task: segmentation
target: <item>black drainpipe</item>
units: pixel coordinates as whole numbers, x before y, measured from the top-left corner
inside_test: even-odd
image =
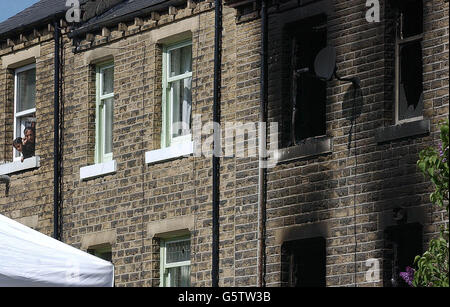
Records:
[[[53,195],[54,205],[54,238],[61,241],[61,233],[59,217],[59,207],[60,197],[59,193],[60,189],[59,163],[60,159],[59,150],[60,146],[59,125],[60,93],[59,89],[60,77],[60,30],[57,21],[54,21],[54,42],[55,46],[54,53],[54,191]]]
[[[261,3],[261,66],[260,89],[260,109],[259,120],[266,129],[265,131],[261,130],[260,131],[263,135],[259,137],[259,159],[258,190],[258,203],[259,227],[258,268],[258,287],[265,287],[265,266],[266,262],[265,255],[266,219],[266,200],[267,196],[266,187],[266,178],[267,174],[266,170],[267,164],[266,154],[267,146],[267,120],[268,78],[268,65],[267,61],[268,39],[268,26],[267,1],[263,0]]]
[[[212,242],[212,287],[219,287],[219,220],[220,190],[220,157],[219,148],[221,151],[221,141],[220,128],[218,130],[214,129],[213,165],[213,193],[212,197],[213,201],[212,212],[212,231],[213,235]],[[215,36],[214,59],[214,92],[213,115],[213,119],[215,127],[220,127],[220,104],[221,93],[220,89],[221,85],[221,77],[222,27],[222,5],[221,0],[215,0]]]

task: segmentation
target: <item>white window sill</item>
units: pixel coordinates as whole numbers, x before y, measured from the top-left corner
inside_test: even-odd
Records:
[[[17,161],[9,163],[4,164],[0,164],[0,175],[6,175],[31,169],[38,168],[40,165],[40,158],[39,156],[36,156],[25,159],[22,163],[21,161]]]
[[[102,176],[114,173],[117,171],[117,164],[115,160],[113,160],[108,162],[102,163],[100,163],[80,168],[80,180],[84,180],[91,179]]]
[[[193,154],[193,149],[194,149],[192,140],[191,142],[186,142],[177,144],[173,144],[169,147],[151,151],[145,152],[145,160],[146,164],[154,163],[159,162],[166,161],[180,157],[189,155]]]

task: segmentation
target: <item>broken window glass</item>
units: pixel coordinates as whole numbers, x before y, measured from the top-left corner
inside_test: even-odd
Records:
[[[421,0],[396,1],[397,16],[396,39],[396,123],[403,121],[422,118],[423,112],[423,57],[422,53],[423,11],[423,5]]]
[[[416,41],[404,44],[400,46],[400,55],[399,106],[399,121],[411,118],[421,117],[423,108],[423,87],[422,64],[422,47],[420,41]]]

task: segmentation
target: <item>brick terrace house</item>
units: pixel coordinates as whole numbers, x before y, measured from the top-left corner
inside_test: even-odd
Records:
[[[0,24],[0,213],[75,247],[111,261],[115,267],[116,286],[212,286],[217,277],[219,286],[401,286],[398,273],[426,248],[429,240],[449,218],[430,204],[429,195],[433,188],[416,167],[419,150],[439,142],[439,123],[449,115],[448,58],[448,0],[379,0],[380,21],[369,22],[365,15],[370,8],[364,0],[324,0],[220,1],[221,38],[217,40],[215,0],[141,0],[79,1],[81,11],[79,23],[66,19],[66,0],[43,0]],[[267,139],[277,164],[263,169],[257,156],[238,154],[220,157],[218,174],[211,156],[193,154],[207,140],[217,105],[221,123],[251,123],[245,137],[248,153],[260,145],[250,128],[263,119],[278,124],[278,130]],[[22,161],[12,146],[12,139],[23,135],[23,129],[35,122],[35,156]],[[333,49],[336,56],[336,74],[327,80],[316,78],[318,67],[333,67]],[[328,56],[316,66],[317,55],[328,46]],[[213,213],[213,203],[219,204],[218,222]],[[195,135],[194,125],[200,125],[205,134]],[[220,187],[215,190],[213,176],[218,175]],[[245,139],[231,136],[237,145]],[[219,238],[212,226],[218,225]]]

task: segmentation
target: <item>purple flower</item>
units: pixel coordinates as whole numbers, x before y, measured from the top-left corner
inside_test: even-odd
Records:
[[[415,270],[412,268],[408,266],[406,268],[406,272],[402,272],[399,274],[402,279],[410,286],[413,286],[412,282],[414,278],[414,276]]]
[[[447,157],[444,157],[445,153],[448,152],[449,146],[448,146],[444,149],[442,145],[444,144],[440,143],[439,144],[439,157],[443,157],[442,162],[445,163],[447,162]]]
[[[448,146],[444,149],[442,149],[442,145],[441,144],[440,151],[440,155],[441,157],[445,155],[445,152],[447,152],[447,156],[448,156],[448,154],[449,146]],[[444,157],[442,161],[444,163],[448,162],[447,161],[447,158],[448,157]]]

